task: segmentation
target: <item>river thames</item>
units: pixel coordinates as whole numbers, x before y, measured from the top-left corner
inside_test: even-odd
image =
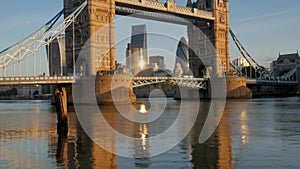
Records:
[[[231,100],[227,101],[221,122],[211,138],[202,144],[198,143],[199,135],[205,119],[205,113],[209,108],[209,102],[202,101],[200,105],[200,114],[188,135],[172,149],[158,156],[139,158],[129,158],[118,156],[106,151],[91,140],[83,130],[76,117],[76,112],[69,112],[68,133],[57,133],[57,120],[55,112],[49,101],[28,100],[24,101],[0,101],[0,168],[108,168],[118,168],[122,169],[145,168],[183,169],[188,168],[221,168],[228,169],[232,168],[243,169],[263,168],[265,169],[300,168],[299,154],[300,150],[300,97],[292,97],[288,98],[265,98],[245,100]],[[168,98],[168,104],[160,120],[150,123],[134,123],[121,117],[113,106],[104,106],[101,112],[112,127],[127,135],[142,139],[134,143],[128,146],[137,154],[149,153],[147,148],[151,147],[151,142],[145,142],[143,138],[154,135],[167,129],[174,121],[177,115],[176,111],[181,103]],[[138,98],[138,105],[147,105],[147,100]],[[175,134],[182,135],[180,127]],[[116,144],[112,141],[107,144]],[[190,114],[186,113],[187,119]],[[107,131],[98,131],[103,133]]]

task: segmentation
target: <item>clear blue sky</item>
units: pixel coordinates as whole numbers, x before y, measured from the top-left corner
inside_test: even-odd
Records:
[[[285,53],[296,52],[300,47],[300,19],[299,15],[300,7],[300,0],[269,0],[265,1],[257,0],[246,1],[234,0],[230,0],[230,21],[232,29],[248,51],[256,60],[266,66],[269,66],[269,63],[277,57],[279,51]],[[2,1],[0,8],[0,50],[1,50],[24,38],[46,22],[59,11],[63,8],[63,0],[12,0]],[[239,54],[235,47],[231,46],[231,59],[236,58]],[[181,1],[177,0],[177,3],[181,4],[185,4],[185,0]],[[179,29],[179,28],[175,26],[174,30]],[[129,27],[127,31],[131,31]],[[147,46],[151,46],[150,42]],[[125,48],[120,50],[125,51]]]

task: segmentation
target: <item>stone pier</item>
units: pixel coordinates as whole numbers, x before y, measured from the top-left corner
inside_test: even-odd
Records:
[[[98,75],[96,76],[91,76],[81,77],[79,81],[72,87],[74,92],[74,86],[76,91],[73,95],[76,101],[75,103],[84,104],[92,104],[96,102],[99,104],[103,104],[126,103],[136,103],[136,97],[133,91],[131,80],[133,76],[119,75]]]
[[[248,99],[252,98],[252,93],[250,89],[246,86],[246,78],[242,77],[232,76],[228,76],[226,77],[227,93],[227,98],[230,99]]]
[[[101,75],[96,77],[96,87],[95,91],[96,91],[97,102],[100,104],[104,104],[123,103],[135,103],[136,101],[136,96],[133,91],[132,80],[132,76],[122,75]]]

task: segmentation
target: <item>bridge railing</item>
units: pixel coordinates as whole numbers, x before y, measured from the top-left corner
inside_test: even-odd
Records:
[[[154,6],[160,9],[164,9],[163,10],[166,8],[164,3],[155,1],[146,1],[148,0],[142,2],[145,2],[143,4],[150,6]]]
[[[24,76],[22,77],[0,77],[0,81],[11,81],[26,80],[72,80],[75,78],[72,76],[38,76],[34,77],[26,76],[28,77]]]
[[[141,76],[139,77],[133,77],[133,80],[156,80],[154,79],[163,80],[189,80],[200,81],[204,81],[208,79],[202,78],[186,77],[168,77],[152,76]]]
[[[250,85],[292,85],[290,86],[294,85],[292,86],[296,85],[299,85],[299,82],[297,81],[289,81],[273,80],[261,80],[251,79],[247,79],[247,84]]]
[[[148,77],[134,77],[132,83],[133,81],[133,87],[138,87],[155,84],[160,83],[167,83],[170,85],[175,85],[183,87],[194,88],[202,89],[206,90],[208,85],[208,79],[201,78],[185,77],[166,77],[154,76],[150,76]]]
[[[189,8],[180,6],[176,6],[175,9],[177,12],[189,13],[193,13],[193,8]]]

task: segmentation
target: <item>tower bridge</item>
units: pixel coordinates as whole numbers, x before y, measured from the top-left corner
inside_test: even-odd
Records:
[[[215,18],[213,13],[214,12],[201,9],[186,7],[176,5],[176,2],[172,1],[167,1],[167,3],[160,2],[156,1],[146,0],[115,0],[116,6],[116,14],[123,15],[129,15],[133,14],[138,17],[139,16],[143,18],[147,18],[162,21],[185,24],[187,22],[192,22],[192,20],[198,19],[215,20]]]
[[[281,79],[271,79],[270,73],[256,63],[234,36],[234,40],[245,58],[255,65],[255,69],[261,72],[262,78],[255,81],[247,80],[243,77],[236,77],[230,76],[229,39],[229,32],[233,35],[229,28],[229,17],[228,0],[200,0],[193,4],[189,1],[186,7],[179,6],[172,0],[167,0],[165,3],[152,0],[111,0],[107,1],[93,0],[64,0],[64,8],[61,12],[35,32],[16,44],[0,52],[0,68],[2,68],[2,78],[0,78],[0,85],[54,84],[61,85],[70,85],[76,82],[76,76],[84,69],[86,76],[97,76],[99,72],[110,72],[116,70],[115,59],[115,30],[114,19],[116,14],[121,15],[127,15],[166,22],[187,25],[189,48],[188,65],[194,76],[194,78],[189,79],[169,77],[135,77],[132,82],[134,87],[150,84],[167,82],[172,83],[186,87],[192,87],[200,89],[210,89],[207,87],[208,79],[200,79],[201,73],[206,68],[203,62],[200,58],[210,57],[210,65],[216,74],[220,69],[222,74],[227,74],[227,90],[229,93],[234,91],[232,97],[238,96],[244,96],[245,92],[242,87],[246,87],[246,83],[253,85],[269,84],[274,83],[278,84],[286,79],[293,79],[286,75]],[[19,65],[19,72],[22,72],[20,65],[27,59],[27,70],[29,64],[37,65],[36,57],[40,49],[50,44],[55,39],[65,32],[65,47],[66,63],[61,75],[57,77],[50,73],[48,77],[36,77],[37,74],[20,77],[16,72],[15,65]],[[56,99],[60,110],[66,111],[64,107],[65,101],[60,97]],[[13,67],[14,77],[7,77],[6,70],[9,66]],[[78,58],[79,54],[83,49],[88,53],[88,57],[83,59]],[[63,97],[66,97],[66,91],[63,86],[61,90],[56,92],[58,96],[63,93]],[[297,82],[284,82],[286,85],[295,86]],[[63,21],[56,23],[63,13],[65,17]],[[28,63],[29,57],[34,57],[34,63]],[[111,86],[102,83],[100,87],[106,88]],[[210,43],[214,49],[208,49],[207,43]],[[99,61],[99,56],[103,56],[102,62]],[[83,47],[89,41],[89,46]],[[293,76],[293,71],[287,74]],[[100,91],[99,95],[104,94]]]
[[[64,9],[46,24],[33,34],[16,44],[0,52],[0,66],[3,70],[1,84],[28,84],[31,79],[33,83],[46,84],[58,84],[63,83],[64,78],[71,81],[66,82],[71,83],[72,79],[65,78],[78,72],[80,67],[75,66],[79,53],[88,39],[92,38],[91,43],[88,49],[90,58],[83,62],[88,62],[87,75],[95,75],[100,71],[108,71],[115,70],[114,23],[114,17],[116,14],[123,15],[128,15],[142,17],[146,19],[153,19],[165,22],[169,22],[181,24],[187,24],[188,35],[189,41],[189,67],[195,78],[201,77],[201,71],[206,68],[199,58],[211,55],[215,58],[212,64],[214,69],[218,69],[217,60],[219,59],[224,72],[230,73],[229,45],[228,32],[232,35],[236,44],[241,52],[250,63],[255,64],[254,68],[261,72],[262,75],[260,80],[269,80],[273,84],[276,80],[270,77],[262,67],[258,65],[247,52],[229,29],[228,0],[218,0],[214,1],[206,0],[199,1],[193,4],[189,1],[186,7],[179,6],[172,0],[167,0],[165,3],[152,0],[113,0],[109,1],[89,0],[85,1],[81,0],[64,0]],[[38,78],[33,77],[27,78],[18,77],[18,75],[13,78],[6,78],[5,71],[8,66],[23,62],[27,58],[36,55],[39,50],[50,43],[61,34],[65,31],[66,41],[66,66],[61,72],[62,80],[56,81],[53,73],[49,73],[50,77]],[[216,49],[212,52],[207,50],[203,33]],[[289,75],[293,75],[293,71],[277,80],[276,84],[279,84],[291,79]],[[94,40],[92,36],[96,34],[96,39],[99,36],[105,36],[106,40],[101,42]],[[65,16],[65,20],[57,24],[56,22],[63,13]],[[97,57],[100,55],[104,56],[104,62],[97,62]],[[262,84],[258,81],[248,80],[248,84]],[[106,28],[100,33],[96,31],[104,27]],[[186,23],[191,22],[193,26]],[[234,83],[227,83],[228,86]],[[296,84],[292,82],[288,84]]]
[[[208,79],[200,78],[194,78],[176,77],[172,77],[152,76],[148,77],[142,76],[141,77],[138,76],[130,78],[131,84],[132,82],[132,87],[137,87],[154,84],[163,83],[168,83],[172,85],[190,88],[196,88],[200,89],[207,90],[207,85]],[[0,77],[0,86],[9,86],[30,85],[66,85],[75,84],[76,80],[80,80],[81,77],[74,78],[73,76],[40,76],[24,77],[20,76],[22,77]]]
[[[145,19],[152,19],[167,22],[186,24],[190,22],[188,26],[188,33],[191,50],[190,61],[191,69],[195,75],[195,77],[199,77],[200,73],[204,67],[202,62],[200,61],[199,56],[206,56],[210,54],[215,55],[215,60],[213,64],[217,64],[217,57],[227,73],[229,70],[229,41],[228,37],[229,27],[228,0],[216,0],[218,1],[205,0],[201,1],[201,4],[187,5],[187,7],[178,6],[173,0],[167,0],[165,3],[151,0],[113,0],[109,1],[87,0],[88,4],[86,8],[82,12],[78,18],[75,25],[66,29],[66,37],[71,37],[74,33],[76,38],[81,38],[73,45],[72,41],[66,41],[66,49],[67,65],[69,72],[73,66],[73,46],[75,46],[75,58],[77,58],[80,51],[87,40],[94,37],[97,38],[102,36],[107,37],[107,41],[99,42],[96,40],[90,40],[90,58],[86,60],[88,67],[87,73],[94,76],[99,71],[108,71],[115,68],[114,27],[114,18],[116,14],[123,15],[128,15],[136,17],[141,17]],[[67,16],[75,10],[83,1],[78,0],[76,1],[64,0],[65,16]],[[216,53],[205,50],[207,46],[203,43],[208,37],[215,49]],[[103,61],[97,64],[97,55],[103,56]],[[204,32],[206,37],[202,37]]]

